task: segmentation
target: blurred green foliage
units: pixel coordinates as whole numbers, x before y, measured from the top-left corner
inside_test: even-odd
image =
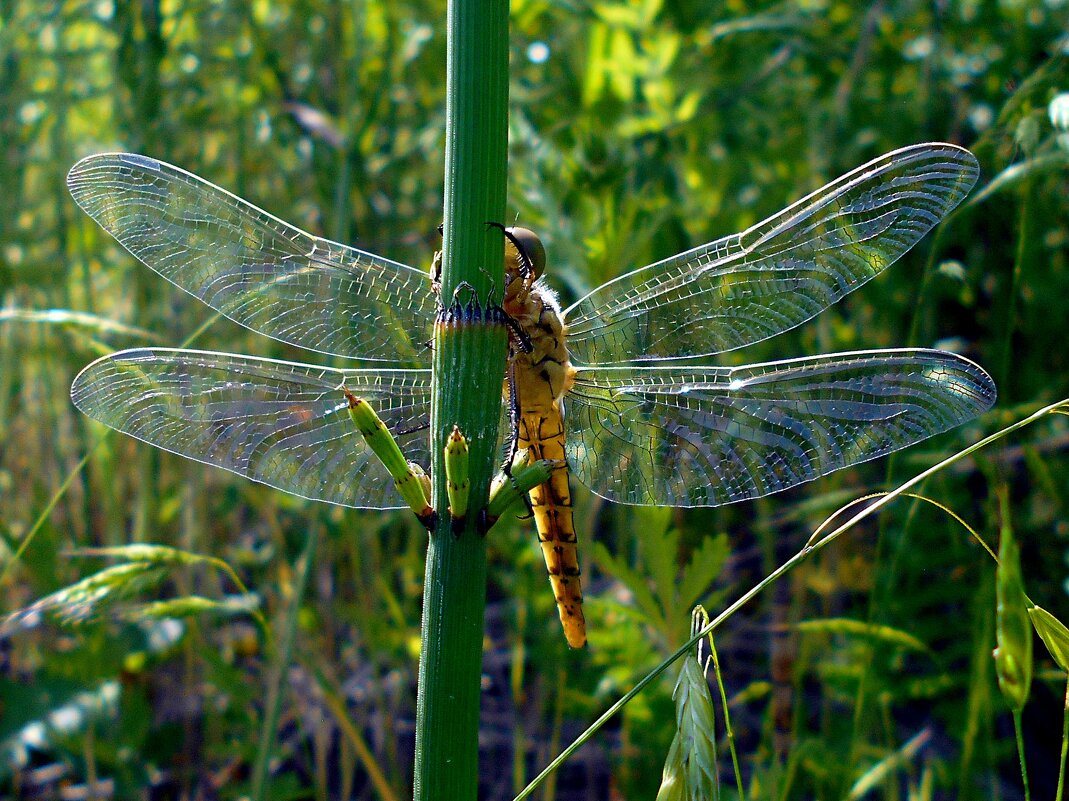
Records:
[[[576,490],[592,648],[575,654],[565,648],[529,521],[493,531],[484,706],[483,798],[508,798],[596,714],[682,641],[694,592],[709,609],[766,573],[839,504],[896,476],[905,478],[979,434],[1069,393],[1069,350],[1063,346],[1069,294],[1069,136],[1065,116],[1069,9],[1063,1],[946,2],[513,0],[510,213],[543,235],[553,281],[566,301],[625,271],[746,227],[860,163],[893,148],[932,139],[970,146],[984,167],[976,199],[890,271],[806,327],[726,358],[750,361],[828,351],[942,343],[983,363],[1000,384],[1000,407],[985,419],[886,462],[850,470],[783,496],[721,509],[639,515]],[[181,165],[301,227],[413,265],[430,264],[441,216],[445,41],[442,1],[4,0],[0,7],[0,544],[5,614],[85,578],[94,570],[64,551],[150,542],[223,558],[238,571],[277,630],[294,591],[294,566],[308,535],[321,538],[307,593],[297,608],[297,660],[287,669],[271,798],[364,799],[409,794],[424,533],[409,515],[366,514],[305,502],[110,434],[74,412],[67,391],[79,368],[102,352],[148,342],[177,346],[213,315],[133,260],[73,206],[63,176],[79,157],[102,150],[135,150]],[[1020,778],[1007,713],[995,688],[994,566],[960,529],[925,504],[898,503],[880,521],[822,553],[716,636],[749,792],[758,797],[842,797],[875,765],[894,765],[872,791],[885,796],[1017,797]],[[97,617],[72,629],[41,622],[0,639],[0,796],[58,798],[59,787],[96,783],[98,798],[239,798],[247,789],[271,666],[247,616]],[[1006,486],[1031,600],[1065,621],[1069,426],[1061,418],[1031,428],[1011,446],[981,456],[926,487],[994,542],[999,522],[995,488]],[[653,798],[675,726],[669,677],[563,768],[546,798]],[[1024,725],[1036,797],[1054,795],[1061,684],[1040,653]],[[307,355],[215,320],[195,346],[308,360]],[[238,590],[216,571],[172,569],[155,598],[227,598]],[[850,618],[871,625],[794,628],[801,620]],[[925,645],[920,651],[865,632],[902,631]],[[11,559],[42,514],[44,522],[16,564]],[[928,742],[892,764],[903,742]],[[339,725],[336,687],[350,719]]]

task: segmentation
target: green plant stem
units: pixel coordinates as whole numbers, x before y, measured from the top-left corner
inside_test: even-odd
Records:
[[[485,537],[476,529],[477,511],[485,506],[494,465],[507,341],[505,325],[488,321],[485,313],[467,313],[472,309],[486,311],[493,288],[500,297],[504,252],[502,232],[486,224],[504,219],[507,155],[508,45],[508,3],[501,0],[450,0],[448,10],[447,104],[441,306],[456,313],[440,317],[435,327],[430,445],[434,483],[432,504],[439,513],[437,528],[432,531],[427,555],[417,709],[416,747],[413,797],[417,800],[475,801],[478,784],[478,732],[486,573]],[[455,535],[447,512],[444,446],[455,424],[469,440],[470,510],[462,530]]]
[[[513,698],[522,699],[526,696],[525,677],[525,668],[527,663],[526,638],[527,620],[526,607],[522,604],[518,604],[516,610],[516,623],[510,657],[510,688]],[[526,768],[527,741],[524,717],[517,715],[513,725],[513,792],[519,792],[526,783]]]
[[[88,789],[88,801],[96,801],[103,797],[99,794],[97,765],[95,755],[95,721],[89,717],[83,741],[83,756],[85,767],[86,784]]]
[[[1019,760],[1021,768],[1024,796],[1025,801],[1030,801],[1030,790],[1026,765],[1023,739],[1022,718],[1022,708],[1013,709],[1013,720]]]

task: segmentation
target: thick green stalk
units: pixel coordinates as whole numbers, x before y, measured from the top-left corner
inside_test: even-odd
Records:
[[[435,331],[433,365],[435,381],[432,404],[431,436],[433,505],[439,512],[437,527],[431,534],[427,558],[418,699],[414,799],[475,800],[478,786],[478,731],[486,567],[485,538],[475,529],[476,511],[485,505],[494,464],[507,342],[507,330],[485,314],[492,289],[500,300],[503,271],[503,233],[486,223],[502,222],[505,214],[508,77],[508,0],[450,0],[448,14],[447,112],[441,305],[458,313],[440,319]],[[470,442],[470,513],[462,532],[453,534],[448,513],[443,449],[455,424]]]

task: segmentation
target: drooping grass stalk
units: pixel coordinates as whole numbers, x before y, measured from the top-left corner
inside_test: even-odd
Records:
[[[516,621],[510,655],[510,688],[513,698],[520,699],[525,696],[525,669],[527,657],[526,644],[527,614],[524,604],[518,604],[516,610]],[[519,792],[526,784],[526,767],[527,739],[524,715],[515,715],[513,723],[513,763],[512,768],[513,792]]]
[[[344,696],[335,683],[328,678],[320,667],[305,657],[300,657],[305,666],[314,677],[323,697],[323,702],[334,716],[334,720],[341,733],[349,743],[381,801],[399,801],[398,797],[375,757],[370,747],[358,727],[351,720]]]
[[[513,801],[521,801],[529,797],[539,785],[637,695],[678,659],[686,655],[699,640],[712,632],[769,586],[817,551],[828,545],[845,532],[933,475],[1020,429],[1052,414],[1069,414],[1069,398],[1064,398],[1038,410],[1032,414],[980,440],[916,475],[852,516],[832,530],[825,533],[835,515],[816,530],[803,548],[733,602],[659,665],[637,682],[633,688],[615,702],[574,741],[542,770]]]
[[[300,608],[308,582],[319,536],[318,527],[314,525],[309,528],[305,545],[295,569],[289,597],[282,612],[282,633],[276,640],[278,649],[269,653],[271,661],[263,714],[263,723],[253,769],[251,797],[253,801],[263,801],[267,796],[267,776],[274,747],[288,669],[292,659]]]
[[[474,800],[478,785],[478,733],[486,568],[485,538],[476,528],[477,514],[469,514],[459,534],[453,532],[449,518],[443,448],[455,424],[470,441],[470,508],[474,511],[485,506],[494,465],[508,332],[500,324],[488,324],[485,313],[492,288],[500,299],[504,251],[502,233],[487,223],[502,223],[505,213],[508,77],[508,3],[501,0],[450,0],[448,7],[447,107],[441,305],[458,313],[435,324],[431,437],[433,505],[438,512],[438,526],[431,533],[426,566],[417,713],[414,797],[417,801],[435,799]]]
[[[23,556],[60,501],[66,494],[79,474],[102,443],[106,434],[103,434],[94,441],[80,461],[72,468],[37,518],[14,552],[0,571],[0,585],[2,585],[15,565],[20,562]]]

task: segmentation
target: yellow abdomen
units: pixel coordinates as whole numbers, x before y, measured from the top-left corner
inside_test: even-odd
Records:
[[[568,469],[565,459],[565,440],[561,416],[555,405],[540,409],[522,408],[518,436],[518,447],[529,449],[529,460],[547,459],[558,463],[547,482],[531,490],[529,494],[540,542],[567,642],[573,648],[580,648],[587,642],[576,534],[574,528]]]

